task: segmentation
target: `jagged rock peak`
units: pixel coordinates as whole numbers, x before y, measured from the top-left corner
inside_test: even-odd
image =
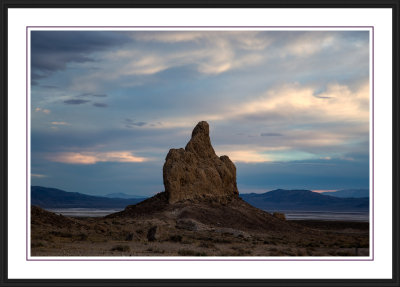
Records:
[[[208,137],[209,139],[209,124],[205,121],[200,121],[195,127],[192,132],[192,138],[198,135],[201,136]]]
[[[213,148],[211,144],[209,133],[209,124],[205,121],[200,121],[193,130],[191,140],[187,144],[185,148],[186,151],[194,153],[200,157],[206,157],[210,158],[213,157],[217,157]]]
[[[203,121],[197,124],[192,133],[192,137],[184,149],[171,149],[168,154],[163,169],[163,177],[165,189],[169,203],[188,200],[195,201],[209,201],[226,202],[234,198],[238,198],[238,191],[236,183],[236,167],[228,156],[217,157],[211,143],[209,132],[209,126],[207,122]]]

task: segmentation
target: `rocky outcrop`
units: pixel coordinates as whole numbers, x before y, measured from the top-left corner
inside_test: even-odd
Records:
[[[106,218],[119,218],[128,217],[143,220],[151,220],[153,227],[155,221],[171,222],[176,230],[199,232],[209,231],[233,234],[238,237],[247,237],[233,230],[264,232],[269,231],[286,231],[294,228],[289,223],[250,205],[240,198],[236,183],[236,168],[228,156],[217,157],[211,143],[209,133],[209,125],[204,121],[198,123],[192,133],[192,137],[184,149],[170,149],[163,167],[163,175],[165,191],[135,205],[128,206],[122,211],[107,216]],[[153,240],[153,232],[156,238],[160,232],[161,225],[157,224],[158,228],[154,230],[148,231],[148,241]]]
[[[163,177],[165,189],[169,203],[174,203],[182,201],[210,201],[223,203],[238,197],[238,191],[236,181],[236,167],[228,156],[217,156],[211,144],[209,133],[209,126],[207,122],[203,121],[197,124],[192,133],[192,137],[184,149],[171,149],[168,154],[163,169]]]

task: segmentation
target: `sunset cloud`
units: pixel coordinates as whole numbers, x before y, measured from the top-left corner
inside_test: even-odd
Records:
[[[53,125],[59,125],[63,126],[70,125],[69,123],[62,121],[54,121],[50,123]]]
[[[43,178],[47,177],[47,176],[43,174],[39,174],[31,173],[31,177],[38,178]]]
[[[267,162],[271,162],[272,160],[268,155],[264,154],[260,154],[259,152],[250,150],[237,150],[233,151],[229,151],[229,158],[234,162],[254,163]]]
[[[35,110],[35,112],[41,112],[45,114],[50,114],[51,111],[48,109],[44,109],[37,107]]]
[[[318,193],[329,192],[334,192],[338,190],[311,190],[314,192]]]
[[[213,113],[196,115],[185,117],[159,118],[158,121],[163,122],[164,126],[154,126],[154,128],[167,128],[191,126],[193,121],[205,119],[209,121],[226,121],[244,118],[248,118],[264,120],[272,115],[274,121],[286,121],[289,116],[292,120],[297,119],[308,122],[347,121],[352,122],[369,123],[369,98],[370,94],[368,80],[355,90],[350,89],[348,86],[335,83],[328,84],[326,90],[318,95],[318,97],[315,96],[316,90],[314,87],[297,83],[290,84],[286,84],[276,88],[270,89],[263,94],[250,101],[228,103],[219,110],[219,113]],[[261,133],[262,136],[276,136],[281,135],[278,133]]]
[[[369,83],[365,82],[360,88],[354,91],[345,85],[341,85],[336,83],[328,84],[326,91],[319,94],[319,98],[314,96],[315,90],[310,86],[305,86],[297,83],[293,84],[287,84],[281,87],[267,91],[265,95],[256,100],[244,104],[232,109],[230,113],[233,116],[240,116],[257,115],[262,113],[285,114],[293,118],[306,116],[314,120],[319,119],[323,121],[331,120],[338,121],[359,121],[367,123],[369,120]]]
[[[281,152],[285,152],[291,148],[284,146],[271,147],[249,146],[243,146],[246,148],[240,150],[237,145],[226,145],[224,146],[216,146],[215,148],[217,155],[228,155],[230,159],[234,162],[254,163],[271,162],[277,160],[277,155]]]
[[[147,158],[134,156],[131,152],[127,151],[114,151],[112,152],[66,152],[47,155],[47,159],[54,162],[58,162],[68,164],[95,164],[99,162],[143,162],[148,160]]]

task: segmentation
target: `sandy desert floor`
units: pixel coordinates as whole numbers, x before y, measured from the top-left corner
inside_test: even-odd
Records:
[[[72,218],[54,214],[41,210],[35,210],[41,216],[33,216],[31,228],[31,256],[180,256],[369,256],[369,224],[365,222],[309,221],[285,221],[299,232],[261,231],[246,231],[215,226],[207,226],[189,220],[177,222],[172,220],[119,218]]]

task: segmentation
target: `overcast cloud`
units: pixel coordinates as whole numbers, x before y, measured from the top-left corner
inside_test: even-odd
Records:
[[[32,73],[31,102],[32,184],[91,194],[104,194],[115,192],[143,195],[151,195],[162,190],[162,166],[169,148],[185,147],[195,124],[202,120],[208,121],[211,129],[211,140],[218,155],[226,154],[236,163],[238,170],[238,184],[240,192],[265,191],[275,188],[339,189],[344,188],[369,188],[369,119],[370,115],[369,48],[369,32],[362,31],[33,31],[31,35],[31,65]]]

